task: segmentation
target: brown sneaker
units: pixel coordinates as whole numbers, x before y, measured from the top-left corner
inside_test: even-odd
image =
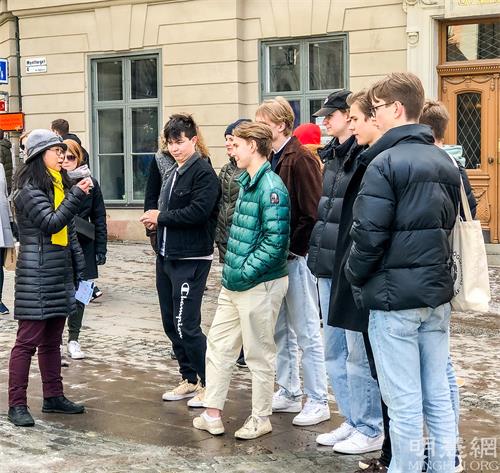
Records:
[[[183,380],[178,386],[171,390],[164,393],[162,397],[163,401],[175,401],[193,397],[197,395],[198,384],[190,384],[187,380]]]
[[[187,402],[187,406],[193,408],[200,408],[204,407],[205,388],[200,385],[198,385],[198,387],[196,395]]]
[[[242,427],[234,433],[235,438],[247,440],[257,438],[266,434],[272,432],[272,427],[271,423],[269,419],[263,420],[259,417],[251,415],[247,419]]]

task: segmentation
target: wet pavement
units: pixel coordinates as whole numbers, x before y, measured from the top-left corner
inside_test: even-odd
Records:
[[[11,316],[0,316],[0,402],[0,472],[180,472],[197,471],[220,472],[322,472],[349,473],[355,470],[359,457],[333,454],[332,449],[316,447],[315,436],[341,424],[335,403],[331,401],[332,419],[317,426],[298,428],[291,425],[293,414],[272,415],[273,433],[254,441],[237,441],[233,435],[250,412],[250,379],[248,371],[235,368],[224,419],[226,434],[217,438],[192,428],[192,419],[201,411],[187,408],[184,401],[172,403],[162,402],[161,397],[166,388],[178,383],[177,363],[169,358],[169,344],[161,327],[154,280],[154,254],[147,244],[110,244],[107,264],[101,271],[99,286],[105,294],[87,308],[80,340],[87,357],[63,369],[65,392],[70,399],[86,403],[87,411],[85,415],[69,416],[41,413],[41,385],[36,361],[32,366],[28,401],[37,426],[28,430],[16,428],[6,420],[8,358],[15,336],[16,325]],[[452,353],[458,376],[465,381],[461,391],[461,432],[464,457],[469,472],[500,471],[500,457],[497,446],[500,411],[499,352],[500,288],[500,268],[490,270],[494,300],[489,314],[454,313],[452,325]],[[209,279],[203,307],[204,331],[208,331],[216,306],[221,268],[215,263]],[[7,272],[3,302],[12,307],[13,274]]]

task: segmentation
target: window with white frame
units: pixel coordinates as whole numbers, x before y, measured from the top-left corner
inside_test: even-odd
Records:
[[[159,55],[132,55],[130,56],[92,59],[92,95],[93,165],[101,186],[104,198],[108,203],[125,204],[138,204],[143,202],[149,167],[157,148],[160,113],[159,85],[161,84],[159,72]]]
[[[271,41],[262,41],[261,56],[261,95],[262,99],[272,98],[279,95],[284,96],[290,103],[296,115],[295,126],[307,122],[315,122],[312,114],[322,106],[323,101],[333,90],[347,87],[347,39],[345,35],[337,35],[325,37]]]

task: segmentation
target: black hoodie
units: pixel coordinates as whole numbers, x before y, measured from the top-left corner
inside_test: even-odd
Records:
[[[433,136],[427,125],[410,124],[388,130],[377,144],[386,148],[371,161],[363,178],[353,209],[353,225],[350,233],[353,242],[345,268],[346,276],[353,286],[360,287],[363,307],[369,310],[377,309],[387,311],[437,306],[450,301],[453,296],[453,281],[450,269],[450,247],[448,238],[456,220],[460,191],[460,174],[445,151],[435,146]]]

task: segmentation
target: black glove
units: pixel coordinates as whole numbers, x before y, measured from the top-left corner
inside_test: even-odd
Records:
[[[104,265],[106,262],[106,255],[104,254],[96,254],[96,261],[97,265]]]
[[[11,221],[10,224],[11,229],[13,236],[16,240],[19,240],[19,234],[17,224],[13,221]]]

